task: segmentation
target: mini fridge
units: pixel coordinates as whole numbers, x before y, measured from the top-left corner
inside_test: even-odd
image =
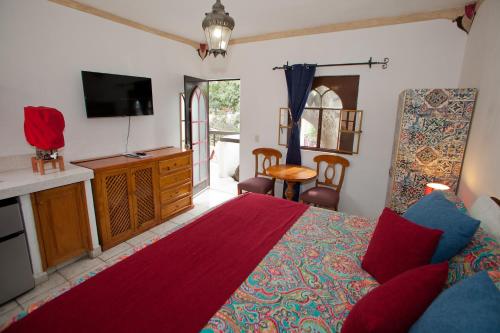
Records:
[[[0,200],[0,305],[33,288],[34,286],[34,281],[30,258],[26,239],[23,221],[19,203],[17,198],[11,198]]]

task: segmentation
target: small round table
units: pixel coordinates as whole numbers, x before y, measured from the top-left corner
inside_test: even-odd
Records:
[[[293,200],[294,194],[294,187],[296,183],[302,183],[317,178],[317,171],[307,167],[295,165],[287,165],[281,164],[272,166],[266,169],[266,173],[271,177],[283,180],[287,182],[287,189],[285,193],[287,200]]]

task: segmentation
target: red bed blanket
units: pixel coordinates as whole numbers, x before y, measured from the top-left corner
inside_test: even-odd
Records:
[[[308,207],[304,205],[260,194],[245,194],[234,199],[206,214],[187,226],[113,266],[48,303],[8,328],[5,332],[62,332],[66,333],[89,332],[198,332],[239,286]]]

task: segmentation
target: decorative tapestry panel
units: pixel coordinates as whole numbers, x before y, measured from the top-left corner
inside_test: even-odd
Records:
[[[430,182],[438,182],[450,186],[451,190],[456,192],[459,179],[471,121],[477,94],[477,89],[411,89],[403,92],[398,116],[391,171],[391,181],[387,200],[389,207],[399,213],[404,213],[408,207],[422,197],[424,193],[425,185]]]

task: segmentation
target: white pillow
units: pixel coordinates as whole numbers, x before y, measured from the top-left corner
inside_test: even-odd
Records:
[[[481,221],[480,226],[491,235],[493,235],[500,242],[500,206],[489,197],[487,196],[480,196],[474,203],[469,211],[472,217]]]

